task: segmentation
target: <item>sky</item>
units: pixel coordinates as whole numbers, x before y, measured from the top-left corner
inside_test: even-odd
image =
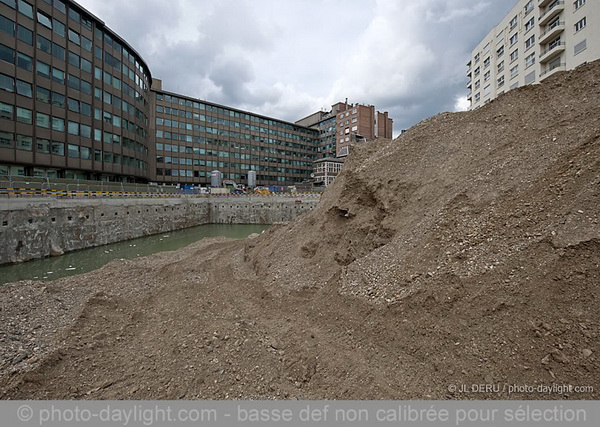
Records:
[[[394,122],[394,135],[439,112],[460,111],[468,109],[466,66],[471,52],[483,38],[516,4],[516,0],[181,0],[77,0],[80,4],[101,19],[136,50],[148,64],[153,77],[162,80],[164,90],[292,122],[320,110],[329,111],[333,103],[345,101],[375,106],[381,112],[387,111]]]

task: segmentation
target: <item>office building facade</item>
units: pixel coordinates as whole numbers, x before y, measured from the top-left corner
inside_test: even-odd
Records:
[[[151,74],[145,62],[128,43],[112,31],[100,20],[74,2],[58,0],[1,0],[0,5],[0,175],[14,175],[59,178],[146,181],[148,176],[149,144],[150,89]]]
[[[538,83],[556,72],[574,69],[577,66],[600,58],[600,1],[594,0],[520,0],[511,11],[481,42],[473,51],[467,66],[468,86],[471,109],[478,108],[510,89],[529,84]]]
[[[310,179],[317,150],[318,130],[236,109],[164,91],[160,80],[155,79],[152,86],[154,118],[151,129],[155,155],[151,169],[153,182],[172,183],[209,184],[211,171],[218,170],[223,174],[223,179],[233,180],[237,183],[246,183],[248,171],[255,171],[257,185],[291,185]]]

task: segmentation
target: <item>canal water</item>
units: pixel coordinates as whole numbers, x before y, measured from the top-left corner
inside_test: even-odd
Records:
[[[0,284],[23,280],[51,280],[95,270],[115,259],[129,259],[144,256],[163,251],[171,251],[188,245],[206,237],[213,237],[222,236],[232,238],[245,238],[254,233],[260,233],[270,227],[269,225],[212,224],[211,224],[200,226],[154,235],[67,253],[61,256],[29,261],[24,263],[0,266]]]

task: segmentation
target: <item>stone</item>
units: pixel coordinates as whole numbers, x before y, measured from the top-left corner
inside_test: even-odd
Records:
[[[588,358],[589,357],[593,354],[592,350],[588,349],[584,349],[583,351],[582,349],[582,354],[584,358]]]

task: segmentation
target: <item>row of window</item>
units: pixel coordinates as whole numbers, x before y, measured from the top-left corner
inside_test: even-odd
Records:
[[[307,129],[295,126],[291,124],[259,117],[224,108],[201,103],[169,95],[156,93],[156,100],[175,103],[181,106],[191,107],[209,112],[213,112],[222,116],[240,118],[247,121],[260,123],[274,127],[278,127],[308,134],[313,134],[314,130]],[[161,105],[157,105],[156,110],[157,112],[166,114],[177,115],[180,117],[188,117],[187,112],[170,107]]]
[[[314,151],[314,147],[296,143],[270,138],[266,138],[261,136],[245,134],[226,130],[200,126],[199,132],[221,136],[258,142],[259,143],[267,143],[293,147],[300,150]],[[159,138],[189,142],[199,142],[201,137],[180,133],[166,131],[160,130],[156,130],[156,137]]]
[[[58,156],[65,156],[65,154],[70,158],[79,158],[85,160],[91,160],[93,155],[94,161],[133,167],[140,169],[146,169],[146,162],[129,156],[113,153],[78,145],[59,142],[41,138],[35,139],[35,152],[43,154],[50,154]],[[0,147],[5,148],[14,148],[25,151],[33,151],[34,147],[34,139],[30,136],[18,134],[16,135],[10,132],[0,131]]]

